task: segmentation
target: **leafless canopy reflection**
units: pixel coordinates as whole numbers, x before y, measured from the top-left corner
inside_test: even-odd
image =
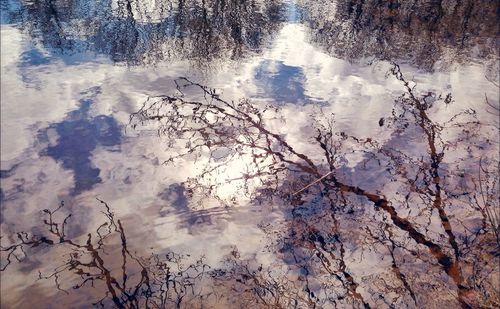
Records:
[[[487,59],[495,61],[498,56],[498,46],[497,39],[499,28],[499,1],[477,1],[471,0],[459,1],[455,0],[445,1],[371,1],[346,0],[336,1],[315,1],[301,0],[297,2],[305,8],[305,21],[310,26],[311,40],[329,52],[343,59],[357,60],[361,58],[372,58],[391,61],[397,60],[406,61],[417,67],[427,70],[434,70],[437,62],[441,62],[439,66],[446,66],[453,62],[460,63],[468,59]],[[491,67],[496,72],[497,64]]]
[[[237,248],[228,253],[223,267],[212,268],[200,260],[183,263],[184,257],[175,254],[140,256],[133,253],[125,235],[125,228],[102,200],[106,222],[80,242],[65,237],[71,217],[59,214],[63,208],[45,211],[47,235],[16,234],[2,246],[3,270],[22,252],[40,246],[66,246],[69,257],[51,274],[41,274],[39,278],[52,278],[58,289],[78,278],[75,289],[91,285],[99,286],[105,295],[94,303],[105,307],[111,304],[119,308],[233,306],[273,308],[319,308],[352,307],[376,308],[423,307],[451,304],[465,308],[495,308],[500,304],[498,258],[500,254],[498,188],[497,128],[479,121],[475,109],[460,111],[445,121],[435,121],[429,112],[439,105],[454,105],[452,94],[424,91],[405,77],[399,66],[394,63],[387,76],[400,82],[402,93],[394,102],[392,113],[379,121],[378,125],[391,132],[388,139],[379,142],[372,137],[356,137],[337,129],[334,117],[317,109],[310,114],[312,133],[303,137],[309,145],[306,150],[287,141],[287,137],[271,123],[279,122],[281,108],[260,105],[245,99],[236,102],[224,100],[217,91],[183,78],[177,81],[179,94],[149,98],[138,112],[131,116],[131,126],[137,129],[153,124],[171,147],[182,147],[185,151],[165,163],[175,163],[179,157],[191,156],[206,162],[205,168],[196,178],[188,180],[185,185],[192,196],[212,196],[224,203],[238,203],[232,195],[222,197],[217,189],[227,183],[235,185],[234,195],[245,195],[254,203],[272,202],[281,206],[287,220],[277,225],[262,225],[261,229],[269,235],[269,249],[280,259],[275,265],[260,265],[240,258]],[[109,266],[102,255],[107,246],[114,247],[113,263],[122,264]],[[227,168],[234,169],[234,161],[243,166],[239,178],[227,178]],[[362,157],[353,168],[347,168],[346,163],[354,154]],[[194,89],[201,100],[187,99]]]
[[[160,125],[159,132],[172,142],[179,140],[186,141],[187,154],[208,152],[213,161],[197,179],[189,180],[190,189],[212,194],[215,175],[233,160],[247,162],[241,188],[254,200],[266,200],[279,194],[293,203],[288,230],[281,230],[283,259],[301,274],[298,280],[308,295],[305,299],[320,306],[333,305],[393,306],[412,303],[417,306],[454,299],[463,307],[495,306],[498,302],[498,266],[495,262],[499,255],[498,186],[498,158],[492,156],[497,146],[495,126],[480,123],[472,109],[459,112],[444,122],[433,121],[428,111],[437,105],[453,104],[452,94],[420,93],[415,83],[406,80],[398,65],[394,64],[389,74],[402,83],[403,94],[396,99],[390,118],[380,119],[379,124],[392,132],[390,140],[380,143],[369,137],[361,139],[336,130],[334,119],[320,113],[311,115],[317,134],[309,137],[315,145],[311,155],[300,152],[281,135],[268,129],[265,123],[280,113],[272,106],[259,107],[246,100],[226,102],[212,89],[181,79],[179,89],[197,87],[205,94],[205,101],[189,101],[180,96],[168,96],[149,99],[138,113],[132,116],[133,125],[147,121],[157,121]],[[380,260],[390,257],[391,262],[386,269],[356,277],[353,262],[346,257],[346,250],[359,253],[362,265],[363,254],[377,254]],[[354,151],[363,154],[364,158],[351,172],[344,168],[345,159]],[[319,150],[323,152],[323,159],[313,155]],[[443,295],[447,290],[455,291],[448,295]],[[206,187],[205,178],[212,179]],[[369,180],[360,183],[360,177]],[[214,154],[226,153],[223,157]]]
[[[266,41],[279,27],[282,21],[283,5],[280,1],[232,1],[210,0],[206,1],[188,0],[167,0],[146,2],[133,0],[101,1],[92,2],[55,0],[29,1],[21,0],[18,8],[5,13],[13,22],[18,22],[25,33],[29,34],[34,43],[54,54],[69,55],[90,52],[99,53],[110,56],[113,62],[131,65],[152,65],[163,61],[186,60],[202,67],[212,62],[230,59],[237,60],[252,52],[259,52]]]
[[[64,258],[51,274],[39,274],[39,279],[52,279],[57,289],[67,294],[69,289],[75,290],[87,287],[92,287],[99,291],[103,291],[103,298],[92,300],[94,306],[105,308],[113,306],[117,308],[155,308],[180,307],[184,299],[188,294],[192,298],[199,295],[194,288],[195,284],[205,276],[209,266],[203,263],[203,259],[199,259],[192,264],[184,266],[182,256],[172,253],[160,256],[156,254],[148,256],[137,256],[128,245],[124,227],[120,220],[115,219],[110,207],[103,201],[99,200],[102,205],[105,221],[92,233],[88,233],[82,240],[68,237],[65,232],[71,225],[70,215],[63,215],[64,203],[54,210],[44,209],[45,217],[43,221],[47,229],[47,235],[33,235],[23,232],[13,236],[14,243],[1,249],[6,258],[1,270],[6,269],[14,259],[20,260],[20,256],[28,254],[35,248],[39,246],[58,246],[64,248]]]

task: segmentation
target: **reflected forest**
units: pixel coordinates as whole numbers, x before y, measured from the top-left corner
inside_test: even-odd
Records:
[[[499,98],[499,45],[500,6],[498,1],[253,0],[98,0],[2,0],[2,130],[0,274],[1,308],[443,308],[496,308],[500,307]],[[26,146],[15,146],[25,133]]]

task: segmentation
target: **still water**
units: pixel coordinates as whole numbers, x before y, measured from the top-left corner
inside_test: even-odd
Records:
[[[39,0],[1,0],[1,308],[354,308],[495,308],[500,305],[499,280],[500,235],[498,193],[499,142],[498,1],[451,1],[193,0]]]

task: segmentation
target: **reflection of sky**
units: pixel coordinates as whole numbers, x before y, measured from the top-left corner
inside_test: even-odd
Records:
[[[299,5],[297,5],[296,1],[292,0],[289,0],[285,1],[287,5],[286,8],[286,19],[288,23],[296,23],[300,22],[301,18],[302,18],[303,10]]]
[[[1,1],[0,2],[0,22],[3,26],[3,24],[8,24],[12,22],[11,17],[12,13],[20,9],[21,6],[20,1],[16,0],[3,0]]]
[[[63,168],[73,170],[75,186],[72,194],[78,194],[85,190],[91,189],[93,185],[101,182],[99,175],[99,169],[92,167],[90,157],[93,150],[98,146],[116,146],[120,145],[121,129],[113,117],[104,115],[99,115],[95,117],[89,117],[88,112],[95,96],[99,94],[99,88],[90,89],[87,98],[80,100],[80,104],[79,109],[69,113],[67,118],[61,122],[52,124],[47,129],[42,131],[41,134],[46,136],[48,130],[54,130],[57,135],[57,140],[55,145],[51,145],[45,150],[43,150],[43,154],[61,162]]]
[[[172,153],[153,132],[136,133],[127,129],[128,115],[136,110],[147,95],[173,93],[173,79],[179,76],[198,78],[203,75],[184,62],[177,61],[155,68],[113,66],[110,62],[80,62],[82,55],[73,55],[72,61],[50,58],[50,51],[32,47],[18,29],[2,25],[2,119],[2,208],[9,210],[4,212],[2,230],[32,224],[37,220],[24,218],[14,224],[17,216],[35,217],[38,210],[57,204],[58,199],[69,199],[90,209],[95,203],[94,196],[104,199],[120,214],[127,217],[137,244],[170,246],[207,254],[215,262],[229,245],[239,244],[242,254],[260,253],[262,234],[256,224],[264,218],[279,218],[279,213],[268,214],[273,210],[257,210],[243,207],[239,210],[220,209],[216,203],[203,205],[206,209],[192,210],[181,183],[187,177],[195,175],[199,168],[194,162],[184,161],[173,167],[160,165]],[[203,78],[212,86],[222,89],[229,99],[247,97],[281,104],[287,125],[280,124],[273,127],[301,151],[314,157],[317,151],[308,144],[311,131],[306,115],[314,111],[315,106],[296,104],[309,101],[322,102],[325,113],[336,113],[340,128],[365,136],[373,136],[379,139],[389,139],[388,133],[378,126],[378,119],[389,114],[394,97],[402,92],[401,85],[385,76],[388,67],[386,63],[370,66],[354,65],[320,52],[309,43],[302,26],[294,24],[285,26],[263,53],[262,57],[255,56],[241,61],[241,67],[212,72]],[[497,88],[485,82],[480,65],[469,65],[449,72],[423,73],[407,66],[403,69],[411,73],[421,89],[445,90],[453,93],[455,107],[437,107],[436,117],[446,118],[454,113],[454,108],[475,106],[484,121],[495,121],[494,116],[483,112],[475,103],[486,94],[494,102],[498,102]],[[2,293],[20,282],[19,278],[2,286]],[[146,232],[150,236],[145,244],[142,239]],[[31,81],[36,81],[38,87],[30,87]],[[354,160],[346,165],[355,166]]]
[[[271,98],[279,102],[294,103],[303,102],[306,98],[303,86],[304,80],[304,76],[301,68],[289,66],[280,62],[263,61],[256,70],[255,75],[255,80],[257,81],[259,89],[263,92],[262,96]]]
[[[26,51],[21,55],[20,63],[19,64],[20,67],[24,66],[28,67],[31,66],[44,65],[48,64],[50,60],[38,49],[37,48],[33,48]]]

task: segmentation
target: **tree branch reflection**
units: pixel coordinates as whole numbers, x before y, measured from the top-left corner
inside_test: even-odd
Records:
[[[317,308],[342,307],[369,308],[424,307],[447,303],[466,308],[495,308],[499,303],[498,284],[499,268],[496,262],[500,255],[498,213],[498,157],[492,156],[498,146],[493,139],[497,132],[495,127],[481,122],[474,109],[459,111],[446,119],[436,120],[435,107],[453,105],[452,95],[418,91],[416,83],[407,79],[398,64],[393,64],[387,75],[401,83],[402,93],[395,101],[390,115],[377,124],[390,133],[383,141],[368,137],[358,137],[341,130],[332,115],[325,114],[323,109],[313,109],[304,136],[291,142],[282,115],[284,107],[257,104],[247,99],[227,101],[215,90],[184,78],[177,80],[177,94],[148,98],[138,112],[131,115],[130,125],[138,130],[152,124],[172,149],[185,149],[165,162],[173,165],[182,157],[204,164],[201,172],[184,184],[192,199],[214,197],[224,204],[236,205],[244,195],[256,206],[272,202],[280,206],[285,221],[259,225],[268,238],[267,250],[277,258],[266,266],[241,257],[237,247],[233,248],[219,266],[208,265],[203,258],[195,259],[173,253],[144,255],[135,252],[127,239],[124,226],[104,201],[99,200],[105,221],[92,233],[75,237],[68,236],[72,216],[64,213],[63,203],[54,210],[44,210],[46,232],[38,234],[21,232],[2,240],[2,270],[42,247],[65,251],[63,261],[49,274],[40,273],[39,279],[53,279],[57,290],[93,288],[105,294],[94,302],[96,306],[124,308],[158,307],[195,308],[210,305],[273,308]],[[223,196],[219,189],[226,184],[233,187],[231,194]],[[347,168],[354,155],[358,158]]]
[[[316,143],[308,154],[301,152],[286,140],[285,135],[269,130],[266,125],[279,117],[280,109],[273,106],[259,106],[245,99],[235,102],[224,101],[215,90],[182,78],[177,84],[180,95],[149,98],[138,112],[130,118],[133,127],[153,121],[159,125],[159,134],[166,137],[170,146],[183,140],[187,152],[172,158],[167,163],[187,155],[209,158],[205,168],[196,178],[188,181],[191,192],[217,196],[217,187],[229,181],[256,202],[280,196],[293,204],[288,232],[283,235],[283,246],[287,248],[284,259],[289,260],[307,274],[314,272],[315,281],[322,271],[334,275],[346,291],[336,299],[367,307],[398,302],[408,303],[406,297],[419,306],[426,299],[422,296],[424,283],[419,281],[412,269],[407,276],[397,262],[409,259],[425,268],[432,266],[431,277],[441,289],[450,289],[448,279],[455,284],[457,302],[465,308],[499,302],[493,285],[484,290],[475,287],[473,278],[479,276],[490,283],[498,274],[498,267],[470,270],[479,253],[494,260],[498,255],[498,217],[482,208],[498,208],[498,203],[490,199],[479,204],[477,161],[469,158],[487,156],[495,151],[494,128],[480,122],[472,109],[458,112],[448,120],[437,123],[428,113],[434,106],[453,104],[452,94],[425,93],[418,95],[415,82],[407,81],[396,63],[388,73],[402,83],[404,92],[395,102],[391,117],[378,123],[392,131],[391,140],[380,143],[370,137],[358,138],[337,130],[334,119],[320,113],[311,116],[318,135],[305,137]],[[349,242],[350,253],[368,250],[376,243],[379,250],[392,259],[391,272],[364,281],[373,291],[362,296],[358,291],[360,278],[355,279],[346,257],[345,241]],[[342,165],[352,151],[364,154],[365,159],[353,171],[362,175],[378,174],[380,178],[369,184],[370,190],[350,182]],[[488,162],[488,180],[482,179],[480,183],[487,182],[489,195],[498,193],[498,177],[491,172],[498,166],[498,158],[490,158]],[[246,171],[240,177],[221,181],[222,171],[235,161],[244,162]],[[386,281],[388,276],[394,276],[400,281],[400,288],[392,281],[386,288],[400,295],[390,302],[383,297],[388,291],[374,291],[375,282]],[[201,101],[188,101],[182,92],[187,88],[199,90],[205,98]],[[365,245],[353,247],[353,236],[343,231],[355,229],[356,239],[362,239]],[[470,217],[482,218],[479,226],[473,223]],[[440,269],[449,277],[444,280],[438,275]],[[324,153],[323,159],[317,157],[317,147]],[[411,141],[415,150],[405,147]],[[389,187],[396,188],[387,193],[382,192]],[[366,209],[370,203],[376,213]],[[350,216],[354,212],[367,218]],[[225,156],[215,155],[222,152]]]

